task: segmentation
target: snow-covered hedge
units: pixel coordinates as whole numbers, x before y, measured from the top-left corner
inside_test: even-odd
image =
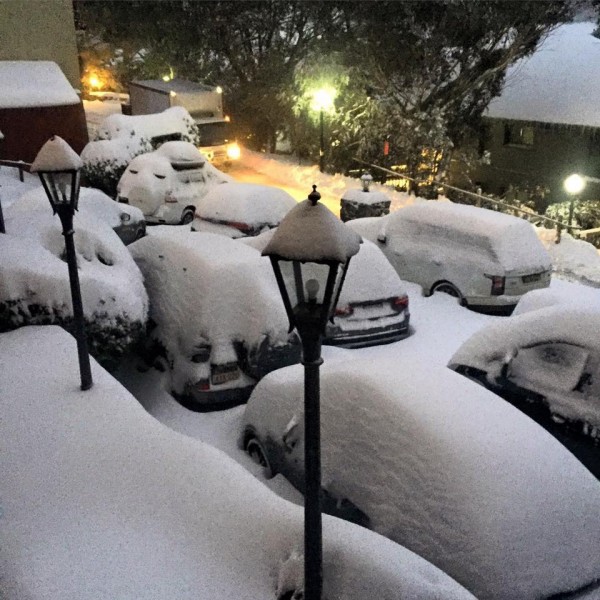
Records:
[[[117,184],[130,161],[136,156],[153,150],[160,142],[152,140],[164,136],[177,135],[181,140],[199,144],[198,128],[187,110],[182,107],[172,107],[160,113],[134,116],[115,114],[109,115],[99,127],[95,140],[88,143],[81,154],[84,165],[82,173],[88,185],[102,190],[110,196],[115,198]]]
[[[106,223],[88,212],[75,214],[75,241],[86,329],[90,351],[97,360],[109,368],[114,366],[128,348],[138,341],[144,330],[147,314],[147,297],[140,272],[119,237]],[[61,226],[58,217],[53,217],[49,208],[44,206],[44,210],[14,211],[6,216],[6,234],[0,237],[0,331],[6,331],[26,325],[58,324],[72,331],[73,319],[71,295]]]

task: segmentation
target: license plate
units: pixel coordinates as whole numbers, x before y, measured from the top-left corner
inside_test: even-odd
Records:
[[[522,282],[525,283],[529,283],[533,282],[538,281],[541,279],[541,275],[542,274],[538,273],[537,274],[533,274],[524,276],[522,278]]]
[[[239,370],[237,364],[233,365],[213,365],[211,375],[211,381],[213,385],[218,385],[237,379],[239,376]]]

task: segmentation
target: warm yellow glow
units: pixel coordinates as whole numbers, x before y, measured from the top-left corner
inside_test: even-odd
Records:
[[[232,160],[237,160],[240,158],[241,154],[241,150],[237,143],[233,143],[228,146],[227,151],[227,156]]]
[[[337,94],[335,89],[329,87],[325,87],[314,91],[310,94],[312,98],[311,108],[316,111],[333,112],[334,108],[334,100]]]
[[[169,82],[172,79],[170,75],[167,74],[162,76],[162,80],[165,82]]]
[[[101,80],[99,78],[96,74],[93,73],[89,75],[88,80],[89,86],[96,89],[100,89],[102,86]]]
[[[221,86],[217,86],[215,89],[216,93],[221,94],[223,93],[223,88],[222,90]]]
[[[578,174],[573,174],[565,179],[564,184],[564,188],[567,193],[574,195],[581,193],[586,186],[586,182],[584,178]]]
[[[225,115],[224,120],[226,122],[230,122],[231,120],[229,115]]]
[[[170,93],[169,93],[171,97],[176,97],[176,95],[177,95],[175,91],[171,90]]]

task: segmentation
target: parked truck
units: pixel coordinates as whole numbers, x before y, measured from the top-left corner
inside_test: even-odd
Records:
[[[173,79],[169,81],[157,80],[133,81],[129,84],[130,110],[132,115],[139,115],[159,113],[172,106],[182,106],[189,112],[198,127],[200,138],[199,149],[211,163],[221,168],[239,159],[240,149],[233,136],[229,117],[224,115],[221,88],[180,79]]]

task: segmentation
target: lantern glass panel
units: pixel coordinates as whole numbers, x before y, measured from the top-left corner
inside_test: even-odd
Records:
[[[79,172],[73,171],[56,171],[54,172],[39,172],[44,180],[52,198],[52,202],[56,205],[70,205],[73,209],[77,209],[77,204],[79,192]]]
[[[327,284],[331,268],[329,264],[323,264],[311,262],[302,263],[298,261],[289,261],[283,260],[279,262],[285,285],[289,295],[291,307],[293,308],[302,303],[313,301],[317,304],[322,305],[325,299],[325,293],[327,288]],[[335,291],[339,285],[340,278],[338,273],[334,294],[332,297],[335,298]]]

